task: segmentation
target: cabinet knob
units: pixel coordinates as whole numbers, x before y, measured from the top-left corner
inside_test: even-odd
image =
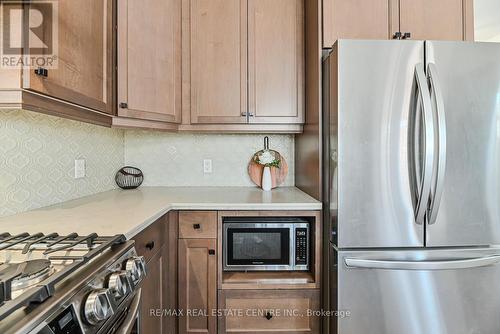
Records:
[[[213,249],[209,249],[208,254],[211,255],[215,255],[215,250]]]
[[[411,33],[409,32],[405,32],[402,37],[402,39],[411,39]]]
[[[44,68],[40,67],[36,69],[35,68],[34,73],[39,76],[48,77],[48,70]]]
[[[199,229],[201,228],[200,224],[193,224],[193,229],[196,229],[194,230]]]
[[[151,242],[148,242],[145,246],[147,249],[152,250],[154,248],[155,244],[155,242],[153,241],[149,241]]]
[[[402,37],[403,36],[401,32],[396,32],[395,34],[394,32],[393,39],[395,39],[400,40]]]
[[[266,319],[269,320],[274,316],[269,312],[267,312],[265,316]]]
[[[122,109],[127,109],[128,108],[128,104],[123,102],[119,104],[119,107]]]

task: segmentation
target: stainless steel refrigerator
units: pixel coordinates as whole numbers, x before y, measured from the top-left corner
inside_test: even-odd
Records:
[[[500,333],[500,248],[493,245],[500,245],[500,45],[493,43],[418,41],[367,41],[339,40],[324,61],[324,158],[326,219],[330,232],[330,309],[343,311],[331,319],[329,333],[352,334],[421,334]]]

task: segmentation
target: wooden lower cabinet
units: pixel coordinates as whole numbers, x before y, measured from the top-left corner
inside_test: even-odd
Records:
[[[216,279],[217,275],[216,245],[216,239],[180,239],[179,244],[178,279],[179,309],[185,313],[179,317],[179,333],[185,334],[194,333],[216,333],[216,317],[212,312],[216,309],[217,305],[216,295],[217,289]]]
[[[177,287],[179,315],[178,322],[178,334],[204,333],[208,334],[227,333],[252,334],[256,333],[289,334],[305,333],[312,334],[320,333],[320,317],[310,311],[320,311],[320,275],[321,253],[320,244],[321,236],[319,211],[296,211],[292,212],[278,211],[181,211],[178,215],[178,225]],[[222,224],[225,217],[246,217],[265,217],[282,216],[290,216],[307,217],[311,222],[311,232],[314,236],[311,248],[315,251],[311,255],[312,267],[310,272],[282,272],[278,273],[262,272],[223,272]]]
[[[177,309],[177,254],[178,216],[177,212],[172,211],[155,222],[134,237],[135,245],[138,255],[145,257],[146,263],[147,275],[142,284],[142,290],[139,327],[140,333],[171,334],[177,334],[177,320],[175,314],[166,312],[169,310],[173,311]]]
[[[147,264],[147,275],[142,284],[142,298],[140,314],[140,333],[162,333],[162,317],[155,315],[155,311],[163,308],[163,296],[162,292],[163,286],[163,251],[158,251]]]
[[[165,227],[166,237],[164,246],[162,250],[163,254],[163,289],[162,294],[164,299],[163,308],[167,310],[177,310],[178,302],[177,278],[178,268],[177,260],[178,256],[178,213],[174,211],[168,213],[168,225]],[[178,330],[177,317],[175,313],[162,318],[162,334],[177,334]]]
[[[250,333],[320,333],[320,321],[319,317],[308,315],[311,310],[318,310],[320,297],[319,290],[315,289],[308,290],[219,290],[218,303],[219,310],[226,310],[224,315],[220,317],[218,323],[219,333],[237,333],[241,334]]]

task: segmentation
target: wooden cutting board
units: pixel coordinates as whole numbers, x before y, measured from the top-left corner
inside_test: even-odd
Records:
[[[284,182],[288,173],[288,166],[286,161],[283,156],[280,155],[280,168],[270,167],[272,182],[272,188],[275,188],[280,185]],[[262,187],[262,177],[264,166],[256,162],[251,159],[248,165],[248,173],[251,179],[257,186]]]

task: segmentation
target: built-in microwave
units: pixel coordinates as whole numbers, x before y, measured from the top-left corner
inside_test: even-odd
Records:
[[[304,218],[276,217],[226,217],[223,221],[223,271],[309,271],[310,253],[310,223]]]

